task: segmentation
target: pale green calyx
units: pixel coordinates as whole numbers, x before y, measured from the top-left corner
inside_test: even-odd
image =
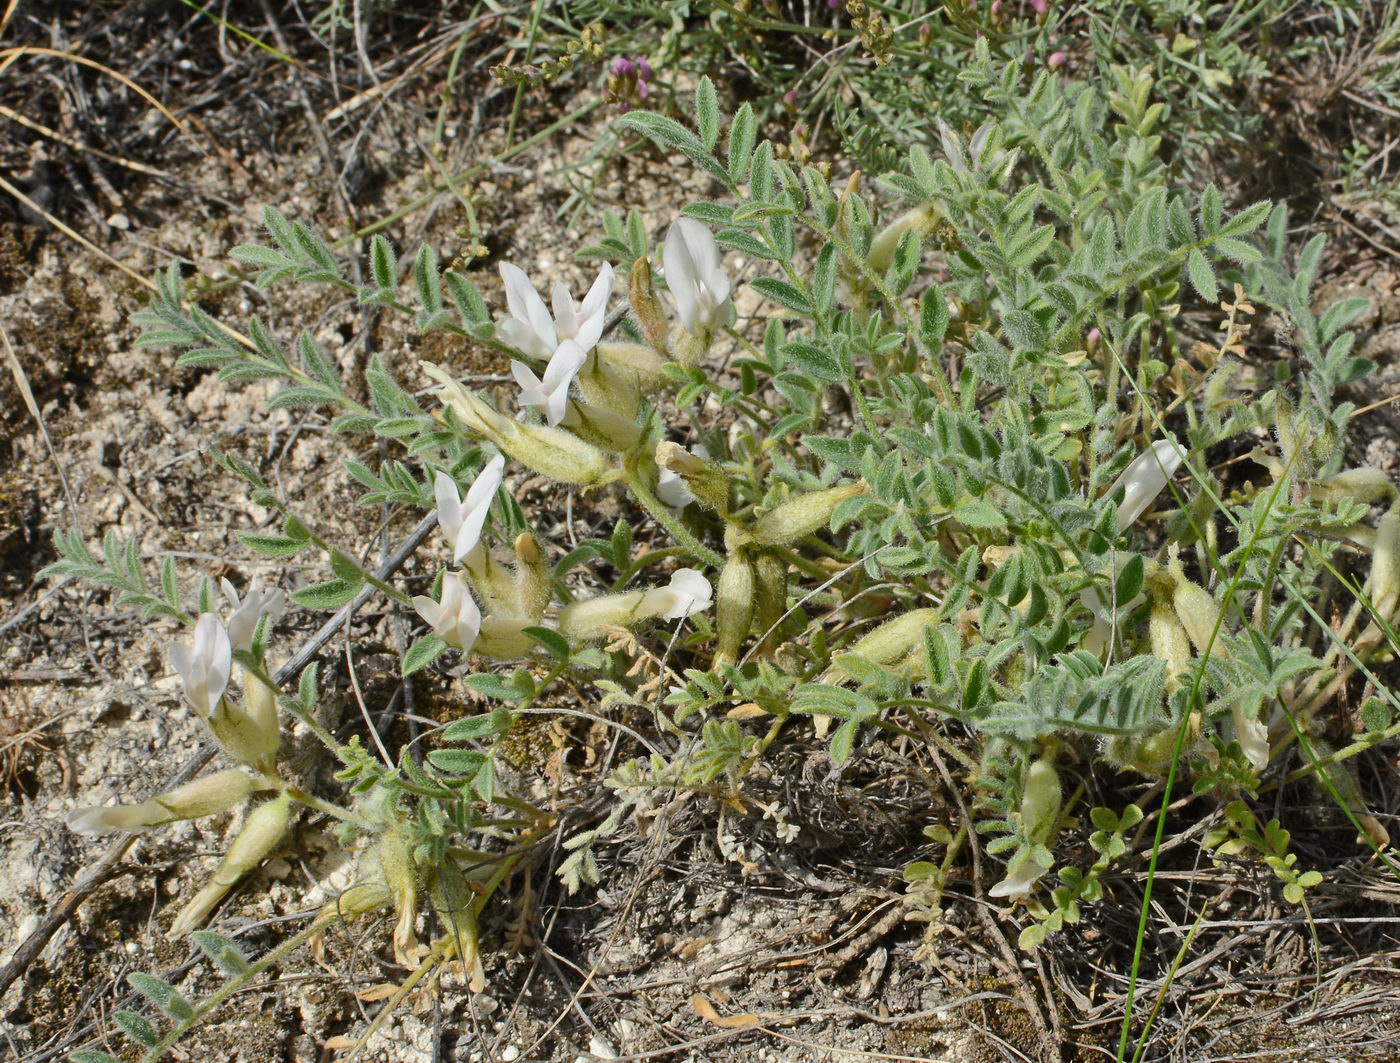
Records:
[[[779,546],[790,545],[825,526],[838,505],[846,499],[868,491],[868,486],[863,480],[853,483],[812,492],[787,500],[759,518],[750,531],[751,538],[756,543],[766,546]]]
[[[577,438],[573,433],[555,428],[519,423],[497,412],[478,396],[464,388],[445,371],[433,363],[422,362],[425,372],[440,383],[439,397],[450,407],[467,430],[493,443],[502,451],[546,477],[561,482],[582,485],[594,484],[603,480],[611,470],[602,450]]]
[[[266,785],[238,769],[229,769],[203,777],[137,804],[77,809],[65,818],[71,830],[89,836],[98,836],[114,831],[143,831],[152,827],[172,822],[201,818],[227,810]]]

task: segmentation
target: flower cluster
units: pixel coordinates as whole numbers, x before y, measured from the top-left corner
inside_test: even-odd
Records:
[[[229,810],[256,793],[274,790],[280,793],[251,812],[209,883],[186,904],[171,926],[170,937],[179,937],[200,926],[239,878],[261,862],[285,835],[290,819],[290,801],[275,766],[281,738],[276,695],[256,668],[244,668],[243,699],[236,704],[226,696],[233,672],[234,652],[251,655],[261,665],[259,629],[265,619],[276,619],[285,609],[286,597],[281,590],[261,590],[255,582],[242,600],[227,579],[221,586],[233,610],[226,626],[215,612],[205,612],[196,620],[192,645],[177,642],[168,648],[170,660],[181,680],[184,697],[209,727],[222,750],[240,767],[218,771],[137,804],[80,808],[68,815],[69,828],[91,837],[119,830],[140,831],[171,822],[201,818]]]
[[[635,102],[646,100],[650,94],[650,82],[653,76],[652,68],[645,58],[640,57],[635,60],[620,56],[611,63],[605,86],[605,97],[609,103],[629,107]]]
[[[667,441],[653,454],[646,447],[649,392],[666,379],[662,367],[671,358],[694,362],[732,316],[731,287],[715,239],[704,225],[684,217],[672,225],[664,244],[665,278],[679,324],[673,335],[664,322],[646,271],[635,271],[631,294],[634,309],[654,341],[650,344],[604,342],[609,302],[616,279],[612,266],[605,264],[580,303],[562,282],[553,283],[548,304],[523,270],[508,262],[499,266],[508,313],[497,322],[496,336],[522,357],[511,361],[519,409],[514,419],[500,413],[438,366],[424,363],[427,373],[440,383],[439,395],[467,431],[498,448],[463,496],[451,475],[439,470],[434,482],[439,524],[458,570],[442,573],[437,596],[418,595],[412,604],[443,646],[500,657],[520,656],[533,646],[524,629],[542,624],[551,595],[538,546],[528,534],[517,539],[513,573],[492,558],[481,537],[491,504],[502,485],[507,457],[561,483],[588,486],[620,478],[645,482],[642,489],[677,509],[696,499],[722,510],[728,490],[703,447],[673,455]],[[586,642],[610,626],[624,626],[648,619],[680,619],[709,607],[714,592],[699,570],[681,569],[667,586],[575,603],[560,613],[559,628],[569,637]]]

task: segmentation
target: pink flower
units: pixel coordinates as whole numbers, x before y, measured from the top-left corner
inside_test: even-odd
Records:
[[[1067,54],[1063,51],[1056,51],[1049,56],[1047,60],[1047,66],[1052,70],[1057,69],[1065,64],[1067,60]]]

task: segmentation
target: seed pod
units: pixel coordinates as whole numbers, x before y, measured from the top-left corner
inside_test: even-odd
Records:
[[[1397,493],[1389,475],[1379,469],[1368,467],[1361,467],[1340,472],[1308,487],[1311,498],[1323,501],[1337,501],[1352,500],[1369,504],[1395,499]]]
[[[924,629],[938,623],[938,609],[924,608],[910,611],[879,626],[852,644],[847,651],[876,664],[885,665],[895,662],[922,646]],[[850,678],[834,665],[823,677],[824,682],[833,683],[844,682]]]
[[[754,559],[755,585],[755,617],[757,629],[769,639],[776,639],[787,608],[788,565],[772,551],[762,550]]]
[[[1377,616],[1386,621],[1392,619],[1400,600],[1400,514],[1393,509],[1382,516],[1378,524],[1373,559],[1367,589]]]
[[[872,241],[867,261],[871,269],[882,275],[892,263],[895,251],[905,232],[914,231],[921,239],[931,232],[940,215],[937,206],[930,204],[909,211],[897,218],[878,233]]]

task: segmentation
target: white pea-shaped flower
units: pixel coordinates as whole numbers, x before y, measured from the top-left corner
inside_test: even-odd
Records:
[[[521,389],[519,401],[522,406],[532,406],[541,409],[549,426],[557,426],[564,417],[572,384],[588,359],[587,349],[575,339],[567,339],[561,342],[548,361],[543,378],[537,377],[533,371],[522,362],[513,360],[511,364],[512,373]]]
[[[447,572],[443,578],[441,601],[423,595],[415,596],[412,601],[416,611],[442,641],[465,652],[474,644],[481,628],[482,616],[469,588],[459,572]]]
[[[502,482],[505,460],[502,455],[497,455],[484,465],[463,500],[452,477],[441,471],[437,472],[434,482],[439,527],[453,549],[453,563],[457,564],[479,544],[482,529],[492,502]]]
[[[694,219],[682,217],[676,220],[669,229],[664,245],[664,274],[683,327],[691,336],[699,336],[728,323],[731,308],[731,282],[723,268],[719,249],[709,228]]]
[[[169,647],[170,660],[182,678],[185,696],[200,715],[206,719],[211,716],[226,690],[231,675],[232,659],[232,646],[228,632],[215,613],[203,613],[196,624],[193,648],[178,642]]]
[[[1124,493],[1117,510],[1118,532],[1123,532],[1137,520],[1166,485],[1181,463],[1184,455],[1180,447],[1170,439],[1160,439],[1132,461],[1114,483],[1108,494],[1113,494],[1121,488]]]
[[[567,286],[556,280],[552,292],[553,313],[522,270],[510,263],[501,263],[499,269],[505,287],[509,316],[498,323],[497,331],[503,341],[523,354],[543,360],[551,358],[562,342],[572,340],[588,352],[601,338],[615,274],[611,265],[605,263],[581,304],[575,304]]]
[[[251,650],[254,633],[262,616],[266,613],[275,619],[281,616],[286,604],[286,594],[279,589],[262,590],[256,579],[249,589],[246,598],[241,599],[230,581],[226,578],[221,581],[222,590],[234,610],[227,625],[228,636],[233,648],[247,651]]]
[[[669,620],[680,619],[707,610],[713,599],[713,589],[709,580],[697,569],[684,568],[675,570],[667,587],[659,587],[646,592],[639,613]]]

